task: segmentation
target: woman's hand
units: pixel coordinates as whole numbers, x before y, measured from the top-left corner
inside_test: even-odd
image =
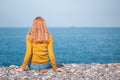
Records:
[[[16,69],[17,72],[20,72],[24,70],[21,68]]]
[[[61,68],[58,68],[57,71],[61,72],[65,72],[65,70]]]

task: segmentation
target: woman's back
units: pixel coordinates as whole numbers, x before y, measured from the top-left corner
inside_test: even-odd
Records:
[[[26,53],[22,67],[22,69],[25,69],[26,65],[27,65],[28,61],[32,64],[44,64],[50,62],[51,62],[53,69],[56,70],[57,68],[55,59],[53,49],[53,40],[51,35],[49,35],[49,39],[50,37],[49,42],[37,43],[33,42],[28,39],[26,39],[26,45],[27,49],[26,47]]]
[[[33,54],[31,58],[31,62],[34,64],[36,64],[47,63],[49,61],[48,52],[48,48],[49,42],[39,43],[30,42],[33,44],[31,44],[32,46],[32,54]],[[52,37],[50,34],[50,42],[52,38]],[[49,50],[49,52],[50,52],[50,51]]]

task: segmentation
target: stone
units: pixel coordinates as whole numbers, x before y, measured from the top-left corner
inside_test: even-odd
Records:
[[[59,72],[55,71],[52,69],[48,69],[48,71],[44,73],[41,72],[43,71],[29,70],[28,67],[25,71],[19,72],[15,72],[15,69],[19,66],[13,65],[12,65],[8,67],[0,67],[0,80],[13,80],[11,79],[16,80],[120,80],[120,71],[119,69],[120,63],[114,63],[104,64],[95,63],[91,64],[63,64],[64,66],[65,67],[61,67],[66,70],[66,73]]]

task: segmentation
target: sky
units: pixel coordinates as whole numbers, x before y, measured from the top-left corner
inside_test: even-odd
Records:
[[[120,0],[0,0],[0,27],[27,27],[31,26],[33,21],[35,17],[40,16],[44,18],[48,27],[69,27],[73,26],[78,27],[120,27]]]

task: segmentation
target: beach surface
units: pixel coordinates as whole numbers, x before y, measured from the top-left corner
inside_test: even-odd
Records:
[[[36,70],[38,71],[34,70],[29,70],[28,67],[25,71],[19,72],[15,72],[16,68],[20,68],[18,67],[20,66],[12,65],[8,67],[0,67],[0,80],[120,80],[120,63],[113,63],[105,64],[93,63],[91,64],[62,64],[64,65],[60,68],[62,68],[66,70],[66,72],[59,72],[55,71],[52,69],[48,69],[48,72],[44,73],[41,73],[43,72]]]

